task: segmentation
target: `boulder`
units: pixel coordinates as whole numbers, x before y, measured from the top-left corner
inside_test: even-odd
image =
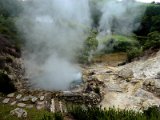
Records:
[[[12,98],[14,97],[15,93],[11,93],[7,95],[7,97]]]
[[[16,104],[17,102],[18,101],[13,101],[10,105],[12,106]]]
[[[33,102],[33,103],[37,101],[38,98],[36,97],[32,97],[31,101]]]
[[[156,79],[148,79],[144,81],[143,84],[143,89],[144,89],[155,94],[156,96],[160,97],[160,81]]]
[[[44,96],[40,96],[40,100],[43,101],[45,97]]]
[[[29,101],[30,97],[28,96],[26,96],[22,98],[23,103],[24,102]]]
[[[16,96],[16,99],[20,99],[22,96],[23,95],[19,94]]]
[[[14,115],[18,117],[19,118],[25,117],[23,118],[27,117],[27,111],[21,108],[17,108],[11,111],[10,112],[11,115]]]
[[[133,73],[132,69],[126,68],[122,68],[124,69],[121,69],[118,73],[119,76],[126,79],[128,78],[132,78],[134,73]]]
[[[2,103],[7,104],[10,100],[10,98],[5,98],[2,102]]]
[[[27,105],[23,103],[18,103],[17,106],[20,107],[25,107]]]

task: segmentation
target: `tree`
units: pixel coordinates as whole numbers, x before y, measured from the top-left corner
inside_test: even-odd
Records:
[[[8,17],[13,16],[11,17],[16,16],[18,16],[18,13],[19,15],[22,9],[21,6],[21,2],[17,0],[0,0],[0,16]]]

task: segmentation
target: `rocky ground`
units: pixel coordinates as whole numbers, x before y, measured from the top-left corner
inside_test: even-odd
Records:
[[[0,90],[3,94],[0,95],[0,103],[18,107],[15,110],[11,111],[11,114],[15,114],[24,113],[19,116],[27,115],[25,109],[36,108],[37,110],[44,109],[54,112],[61,111],[62,113],[67,111],[67,105],[71,103],[72,104],[74,103],[92,105],[99,105],[103,108],[107,108],[112,107],[124,109],[142,110],[154,105],[160,105],[160,52],[150,58],[143,60],[136,61],[125,65],[121,64],[126,62],[126,54],[122,53],[118,54],[118,53],[108,56],[106,55],[96,59],[92,65],[82,67],[83,75],[83,83],[79,85],[73,86],[71,90],[67,91],[49,91],[37,90],[29,89],[27,85],[28,81],[24,77],[24,72],[23,62],[20,51],[17,47],[12,45],[6,38],[0,35],[0,46],[2,46],[0,49]],[[122,65],[124,66],[117,66]]]
[[[158,53],[153,57],[146,59],[148,60],[143,60],[137,61],[127,64],[123,66],[113,67],[109,66],[105,63],[101,63],[93,65],[85,69],[86,75],[91,75],[90,78],[93,79],[104,82],[105,87],[104,88],[104,92],[102,93],[105,93],[104,98],[100,104],[103,108],[107,108],[112,107],[124,109],[142,110],[154,105],[160,105],[160,52],[156,52]],[[122,62],[124,61],[120,61],[118,62]]]

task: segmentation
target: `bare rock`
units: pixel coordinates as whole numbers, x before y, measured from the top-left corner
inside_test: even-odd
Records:
[[[17,105],[18,107],[22,107],[22,108],[26,106],[26,104],[22,103],[18,103]]]
[[[10,112],[11,115],[14,115],[18,117],[19,118],[25,117],[23,118],[27,117],[27,111],[21,108],[17,108],[11,111]]]
[[[40,96],[40,100],[43,101],[45,97],[44,96]]]
[[[43,101],[38,101],[36,107],[38,110],[45,108],[45,102]]]
[[[107,87],[109,91],[118,92],[122,92],[122,90],[120,86],[116,84],[111,84],[111,83],[107,85]]]
[[[10,98],[5,98],[2,102],[2,103],[7,104],[10,100]]]
[[[128,78],[132,78],[133,77],[133,73],[132,69],[122,68],[124,69],[121,69],[118,73],[119,76],[125,78],[125,79]]]
[[[7,97],[12,98],[14,97],[15,93],[11,93],[7,95]]]
[[[38,98],[36,97],[32,97],[31,101],[33,102],[33,103],[37,101]]]
[[[20,94],[19,93],[16,97],[16,99],[21,99],[22,95]]]
[[[16,104],[17,102],[18,101],[13,101],[10,105],[12,106]]]
[[[153,94],[144,90],[140,88],[140,89],[137,90],[135,94],[136,97],[141,97],[147,99],[153,99],[154,98]]]
[[[30,97],[28,96],[26,96],[22,98],[22,101],[27,102],[25,101],[29,101]]]
[[[155,79],[147,79],[149,80],[145,80],[143,83],[143,89],[144,89],[155,94],[156,96],[160,97],[160,81]]]

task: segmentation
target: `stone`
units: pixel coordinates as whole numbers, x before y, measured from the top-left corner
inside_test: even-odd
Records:
[[[11,93],[7,95],[7,97],[12,98],[14,97],[15,93]]]
[[[154,98],[153,94],[144,90],[140,88],[141,89],[138,89],[135,93],[136,98],[137,97],[141,97],[147,99],[153,99]]]
[[[25,117],[23,118],[27,117],[27,111],[21,108],[17,108],[11,111],[10,112],[11,115],[14,115],[18,117],[19,118]]]
[[[17,102],[18,101],[13,101],[10,105],[12,106],[16,104]]]
[[[37,101],[38,98],[37,97],[33,97],[31,100],[33,103]]]
[[[118,74],[120,76],[126,79],[127,78],[132,78],[133,77],[133,73],[132,69],[127,68],[129,69],[126,68],[124,68],[120,70]]]
[[[2,102],[2,103],[7,104],[10,100],[10,98],[5,98]]]
[[[29,101],[30,97],[28,96],[26,96],[22,98],[23,103],[24,102]]]
[[[51,99],[51,103],[50,110],[51,112],[55,113],[55,100],[53,99]]]
[[[22,96],[23,95],[19,94],[16,96],[16,99],[20,99]]]
[[[43,101],[38,101],[36,107],[38,110],[45,108],[45,102]]]
[[[40,100],[43,101],[45,97],[44,96],[40,96]]]
[[[25,107],[27,105],[23,103],[18,103],[17,106],[20,107]]]
[[[122,90],[119,85],[115,84],[111,84],[111,83],[107,85],[107,87],[109,91],[118,92],[122,92]]]

